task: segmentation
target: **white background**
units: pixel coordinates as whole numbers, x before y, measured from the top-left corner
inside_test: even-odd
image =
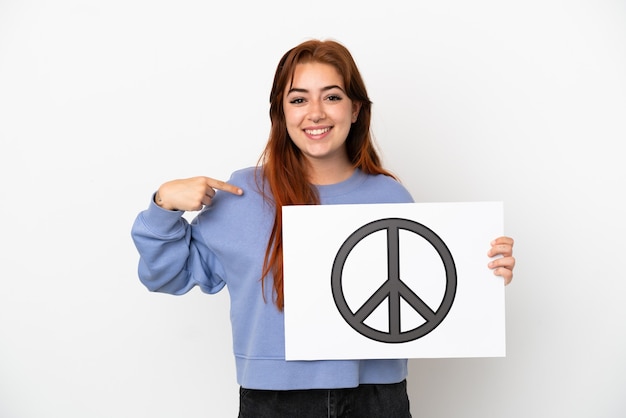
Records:
[[[506,289],[507,358],[418,360],[410,362],[409,392],[415,417],[618,417],[626,415],[625,232],[626,4],[622,1],[595,0],[465,1],[263,1],[236,2],[119,0],[95,1],[0,0],[0,342],[0,417],[7,418],[235,417],[238,397],[231,349],[227,292],[209,298],[197,291],[181,297],[147,293],[136,277],[137,254],[128,235],[136,213],[146,207],[151,193],[165,180],[201,174],[224,178],[237,168],[255,163],[268,135],[268,94],[276,63],[287,49],[310,37],[333,37],[350,47],[366,81],[374,106],[374,129],[386,165],[399,175],[417,201],[504,201],[506,234],[515,237],[518,262],[514,283]]]

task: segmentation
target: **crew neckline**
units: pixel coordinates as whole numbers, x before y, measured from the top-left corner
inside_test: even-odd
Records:
[[[324,185],[313,185],[317,188],[320,198],[324,198],[337,196],[349,193],[362,184],[366,177],[359,168],[356,168],[349,178],[340,182],[332,184]]]

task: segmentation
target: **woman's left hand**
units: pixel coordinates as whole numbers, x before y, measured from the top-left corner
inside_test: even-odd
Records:
[[[493,270],[495,275],[503,277],[505,286],[507,285],[512,281],[513,275],[513,269],[516,261],[512,254],[513,254],[513,249],[514,241],[511,237],[502,236],[491,242],[491,247],[488,253],[488,257],[502,256],[491,261],[488,265],[489,268]]]

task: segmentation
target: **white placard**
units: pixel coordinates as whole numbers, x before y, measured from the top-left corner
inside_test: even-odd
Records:
[[[289,206],[283,208],[283,231],[286,355],[287,360],[362,359],[459,357],[501,357],[505,355],[505,313],[503,280],[488,269],[490,241],[503,234],[503,208],[501,202],[464,202],[460,203],[433,203]]]

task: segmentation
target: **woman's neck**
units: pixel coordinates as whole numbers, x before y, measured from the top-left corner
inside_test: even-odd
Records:
[[[311,184],[318,185],[326,185],[339,183],[346,180],[351,177],[355,169],[347,160],[345,162],[337,163],[337,161],[325,163],[318,161],[309,161],[309,168],[308,177]]]

